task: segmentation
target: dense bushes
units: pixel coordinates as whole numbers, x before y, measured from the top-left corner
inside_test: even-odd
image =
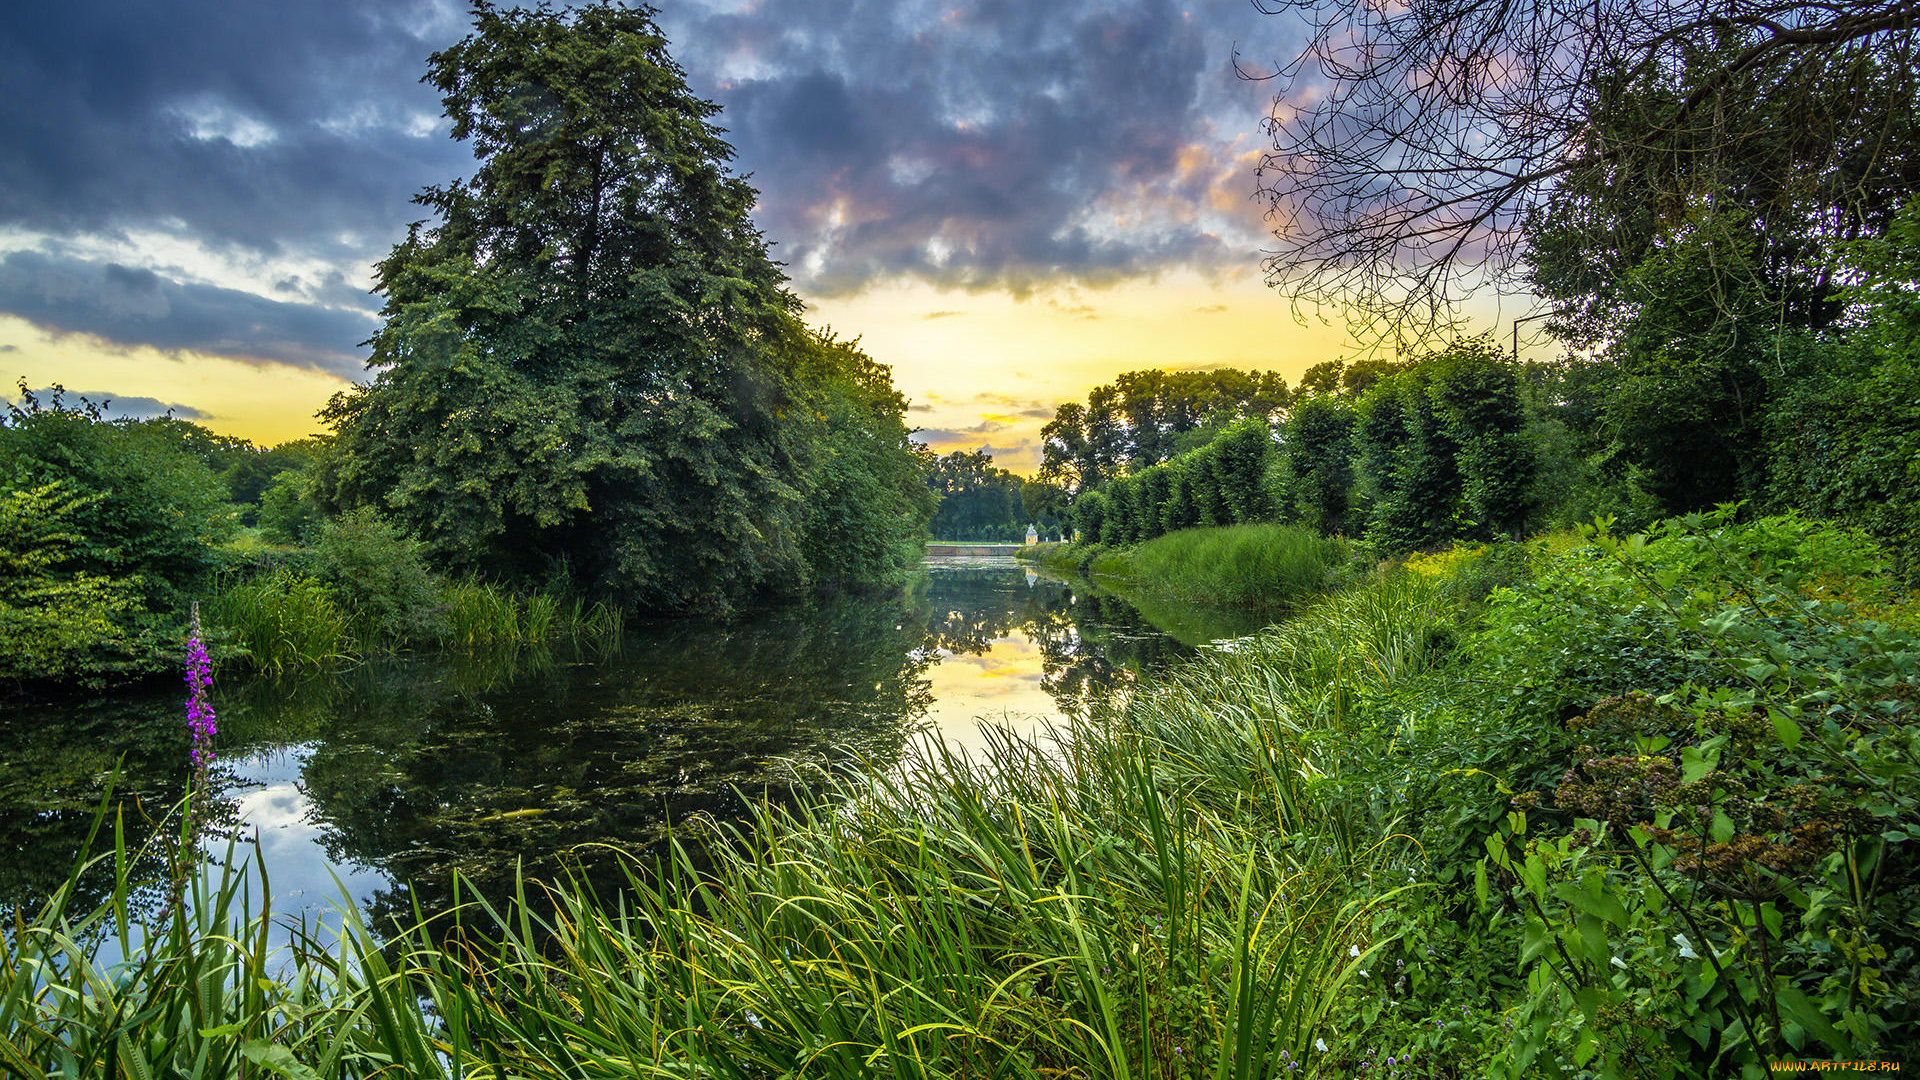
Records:
[[[105,421],[91,402],[69,407],[57,393],[45,403],[23,389],[23,404],[11,405],[0,429],[0,503],[5,522],[0,540],[0,656],[0,672],[17,679],[41,676],[97,685],[171,665],[188,597],[207,585],[221,561],[219,546],[237,528],[224,485],[202,462],[183,451],[176,433],[164,422]]]
[[[1920,1016],[1919,797],[1908,782],[1920,765],[1920,645],[1912,603],[1877,548],[1858,534],[1784,517],[1737,525],[1722,515],[1687,519],[1616,541],[1602,533],[1422,556],[1136,698],[1134,722],[1149,732],[1188,732],[1242,718],[1253,753],[1226,742],[1216,753],[1254,774],[1274,760],[1270,791],[1292,834],[1354,848],[1390,844],[1395,861],[1359,890],[1367,898],[1410,884],[1376,927],[1382,951],[1339,1006],[1328,1064],[1335,1076],[1411,1055],[1420,1074],[1521,1077],[1558,1063],[1582,1063],[1595,1075],[1708,1077],[1761,1071],[1768,1060],[1896,1057]]]
[[[1220,525],[1271,520],[1273,512],[1266,481],[1273,450],[1269,427],[1263,419],[1251,418],[1233,423],[1207,444],[1160,465],[1152,466],[1081,496],[1072,506],[1073,522],[1084,538],[1111,545],[1140,543],[1176,529],[1200,525]]]
[[[127,615],[142,608],[129,583],[77,569],[74,549],[80,538],[67,524],[86,500],[70,496],[63,481],[12,491],[0,491],[0,680],[38,677],[96,679],[125,654]]]
[[[1858,523],[1891,546],[1909,580],[1920,576],[1920,303],[1913,284],[1920,281],[1920,199],[1915,199],[1882,239],[1860,242],[1848,249],[1853,282],[1844,293],[1863,317],[1855,334],[1838,341],[1802,334],[1782,342],[1785,372],[1777,406],[1769,413],[1770,497],[1780,503]]]
[[[1277,521],[1305,525],[1327,535],[1364,535],[1386,552],[1403,552],[1465,538],[1519,535],[1535,515],[1537,452],[1516,369],[1489,342],[1475,338],[1411,364],[1371,365],[1341,393],[1326,390],[1300,394],[1291,413],[1277,429],[1258,417],[1235,422],[1198,449],[1084,491],[1071,508],[1082,539],[1109,545],[1139,544],[1171,531],[1194,527]]]

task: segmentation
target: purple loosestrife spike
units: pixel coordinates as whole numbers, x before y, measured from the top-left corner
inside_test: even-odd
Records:
[[[210,659],[201,640],[201,630],[196,602],[192,611],[192,630],[188,645],[188,657],[185,680],[191,693],[186,704],[187,717],[192,736],[192,763],[197,767],[203,767],[212,761],[212,738],[217,732],[214,710],[205,695],[211,683]]]

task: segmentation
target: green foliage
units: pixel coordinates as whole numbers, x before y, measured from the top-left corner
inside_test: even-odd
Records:
[[[1125,575],[1154,592],[1216,606],[1244,606],[1278,611],[1339,585],[1350,562],[1350,553],[1344,542],[1323,537],[1308,528],[1267,523],[1192,529],[1169,533],[1141,545],[1128,556]]]
[[[1532,486],[1536,464],[1534,448],[1526,436],[1527,417],[1521,398],[1519,377],[1515,367],[1485,338],[1461,342],[1429,363],[1429,392],[1458,445],[1458,465],[1466,507],[1484,534],[1497,534],[1517,539],[1534,509]]]
[[[73,570],[126,583],[148,609],[158,612],[180,609],[188,592],[204,584],[218,560],[213,548],[235,528],[224,485],[203,463],[183,451],[165,422],[101,421],[86,408],[67,407],[57,395],[47,406],[23,389],[25,406],[9,406],[10,415],[0,430],[0,486],[11,492],[57,483],[76,501],[64,516],[63,529],[72,535],[68,554]]]
[[[805,360],[798,370],[799,383],[811,399],[818,424],[805,441],[812,459],[804,474],[806,515],[802,518],[800,550],[814,584],[847,587],[899,586],[918,562],[936,499],[923,477],[917,450],[902,419],[907,404],[893,387],[889,370],[859,349],[857,342],[841,342],[829,332],[808,332],[799,343]]]
[[[1398,366],[1372,380],[1355,407],[1356,497],[1367,505],[1369,518],[1367,534],[1391,552],[1430,548],[1457,538],[1518,535],[1534,511],[1535,447],[1529,439],[1519,374],[1489,340],[1466,339],[1416,362]],[[1322,436],[1337,446],[1337,428]],[[1322,458],[1314,463],[1323,470],[1331,467]],[[1332,426],[1331,416],[1316,423]]]
[[[1082,493],[1073,503],[1074,522],[1088,541],[1111,545],[1141,544],[1170,531],[1189,527],[1273,520],[1275,511],[1267,480],[1275,456],[1268,422],[1250,417],[1226,425],[1212,440],[1169,461],[1111,481],[1096,491]]]
[[[1143,471],[1212,441],[1227,427],[1250,419],[1270,423],[1291,399],[1284,380],[1274,373],[1225,369],[1167,372],[1158,369],[1123,373],[1113,383],[1092,389],[1084,406],[1074,401],[1061,405],[1042,432],[1041,479],[1064,486],[1076,497],[1123,475]]]
[[[169,421],[104,421],[91,401],[69,406],[59,389],[44,403],[22,385],[22,404],[10,405],[0,428],[0,502],[6,506],[6,531],[0,557],[5,563],[5,635],[13,640],[4,669],[9,677],[55,679],[94,687],[173,667],[177,662],[175,647],[189,596],[206,586],[222,559],[217,548],[235,530],[234,513],[220,479],[184,448]]]
[[[837,564],[810,565],[802,546],[823,552],[867,522],[848,518],[857,497],[879,498],[868,517],[904,507],[909,531],[919,510],[899,483],[907,450],[897,437],[901,401],[871,379],[871,364],[798,326],[798,306],[750,219],[754,191],[726,168],[733,152],[709,120],[718,108],[690,93],[648,10],[598,5],[562,12],[477,5],[474,34],[431,58],[428,79],[441,92],[455,139],[471,142],[480,163],[473,179],[420,194],[438,221],[409,235],[376,270],[386,321],[373,341],[372,386],[336,397],[323,414],[338,434],[322,474],[322,499],[333,506],[374,505],[419,536],[441,565],[523,582],[542,581],[563,563],[588,590],[655,609],[728,608],[766,592],[838,577]],[[895,525],[846,560],[846,571],[896,579],[908,541]]]
[[[1854,1059],[1892,1054],[1916,1019],[1915,861],[1909,846],[1920,812],[1911,784],[1920,750],[1912,703],[1920,680],[1920,642],[1868,614],[1890,597],[1884,563],[1863,539],[1780,518],[1737,527],[1710,517],[1678,523],[1649,538],[1593,537],[1604,558],[1588,576],[1653,607],[1670,662],[1666,676],[1645,681],[1652,693],[1602,699],[1568,723],[1569,768],[1524,798],[1488,851],[1526,921],[1523,950],[1539,1011],[1578,1012],[1586,1025],[1516,1040],[1516,1073],[1533,1053],[1569,1052],[1615,1076],[1654,1066],[1681,1075],[1718,1075],[1785,1057]],[[1624,619],[1624,604],[1589,606],[1588,621]]]
[[[317,468],[297,468],[280,472],[261,495],[256,517],[261,533],[268,539],[279,544],[292,545],[310,543],[325,515],[319,501],[317,486]]]
[[[1084,542],[1095,543],[1103,542],[1111,507],[1111,500],[1105,493],[1096,491],[1086,493],[1075,499],[1071,506],[1071,511],[1074,528],[1081,532]]]
[[[1790,337],[1779,344],[1787,362],[1778,407],[1768,415],[1772,497],[1785,505],[1859,524],[1890,545],[1909,579],[1920,569],[1920,303],[1915,300],[1914,283],[1920,280],[1920,200],[1910,202],[1883,238],[1858,242],[1844,252],[1854,283],[1844,294],[1860,315],[1861,327],[1843,343]]]
[[[1353,434],[1355,418],[1350,400],[1320,392],[1302,400],[1294,408],[1283,429],[1276,496],[1283,520],[1297,521],[1326,535],[1342,535],[1349,531],[1348,510],[1353,477]]]
[[[1023,539],[1027,523],[1022,498],[1023,480],[1008,470],[993,467],[991,455],[984,450],[955,451],[931,461],[925,482],[939,501],[927,528],[932,537],[943,540],[1009,541]]]
[[[139,607],[130,584],[72,569],[72,550],[79,537],[65,529],[83,500],[68,496],[61,481],[22,490],[0,491],[0,679],[73,678],[97,674],[103,661],[118,656],[125,647],[122,618]]]
[[[206,627],[240,652],[238,658],[254,669],[274,673],[324,665],[348,656],[353,651],[353,636],[346,611],[335,599],[335,592],[320,581],[282,569],[215,593],[203,609]]]
[[[425,564],[423,546],[377,515],[370,507],[359,507],[321,524],[314,550],[314,571],[332,590],[353,625],[355,638],[370,645],[376,642],[398,645],[437,640],[446,630],[446,609],[441,597],[441,584]]]
[[[1070,516],[1069,508],[1070,496],[1063,486],[1036,480],[1024,482],[1021,486],[1021,505],[1027,520],[1035,523],[1043,534],[1057,534],[1069,524]]]
[[[1357,485],[1370,514],[1367,536],[1393,552],[1440,545],[1465,533],[1463,494],[1458,464],[1458,438],[1430,395],[1430,375],[1415,369],[1382,379],[1371,387],[1357,405]]]

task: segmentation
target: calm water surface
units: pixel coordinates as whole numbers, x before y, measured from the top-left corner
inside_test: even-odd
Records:
[[[634,625],[618,645],[594,652],[543,651],[481,661],[438,657],[390,660],[305,678],[241,681],[215,689],[220,728],[217,813],[229,833],[257,842],[278,912],[323,917],[346,891],[377,921],[449,905],[455,869],[486,891],[505,890],[519,864],[538,874],[568,863],[592,879],[613,882],[618,860],[608,845],[645,854],[677,823],[741,820],[745,794],[789,798],[824,771],[898,765],[916,739],[937,737],[964,751],[980,747],[983,723],[1032,729],[1117,692],[1212,640],[1249,632],[1260,620],[1198,611],[1149,609],[1029,570],[1007,558],[929,559],[923,579],[904,595],[783,607],[730,623],[677,620]],[[182,692],[162,689],[58,707],[13,707],[0,729],[0,909],[34,901],[67,876],[114,769],[131,836],[144,815],[163,815],[186,785]],[[88,879],[85,901],[111,885],[104,872]]]

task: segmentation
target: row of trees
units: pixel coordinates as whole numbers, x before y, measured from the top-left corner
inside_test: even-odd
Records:
[[[1122,374],[1113,382],[1090,390],[1086,403],[1069,402],[1059,406],[1053,419],[1043,429],[1039,479],[1077,496],[1120,476],[1154,466],[1207,443],[1226,426],[1245,418],[1272,420],[1285,410],[1291,398],[1285,380],[1275,373],[1229,369],[1171,371],[1153,369]]]
[[[1408,550],[1456,539],[1518,534],[1534,521],[1541,499],[1535,481],[1542,446],[1533,432],[1519,369],[1487,342],[1476,338],[1409,363],[1326,364],[1309,371],[1307,382],[1319,390],[1302,394],[1279,424],[1249,417],[1231,425],[1204,446],[1083,493],[1072,505],[1073,518],[1084,539],[1111,544],[1137,543],[1182,528],[1264,521],[1301,522],[1329,535],[1365,535],[1389,550]]]
[[[1178,529],[1272,520],[1274,505],[1267,486],[1273,446],[1266,420],[1250,418],[1234,423],[1206,445],[1083,494],[1073,505],[1075,523],[1084,537],[1106,543],[1135,543]]]
[[[924,463],[929,486],[938,498],[937,508],[928,526],[928,535],[937,540],[1012,541],[1023,539],[1029,526],[1046,536],[1058,535],[1065,525],[1067,497],[1063,489],[1041,481],[1025,479],[1005,469],[994,467],[992,455],[984,449],[951,452],[943,456],[928,455]]]
[[[1735,380],[1721,367],[1676,358],[1699,340],[1679,332],[1657,351],[1619,341],[1598,356],[1518,365],[1485,339],[1471,339],[1415,360],[1323,364],[1309,370],[1270,440],[1259,498],[1229,504],[1193,479],[1218,475],[1214,456],[1228,439],[1081,493],[1071,515],[1086,539],[1130,544],[1182,526],[1277,519],[1309,525],[1328,535],[1364,536],[1393,552],[1611,516],[1630,528],[1735,500],[1765,512],[1793,510],[1860,523],[1888,544],[1910,574],[1920,563],[1920,312],[1920,198],[1890,222],[1885,235],[1835,245],[1832,295],[1840,313],[1826,330],[1769,328],[1755,337],[1769,349]]]

